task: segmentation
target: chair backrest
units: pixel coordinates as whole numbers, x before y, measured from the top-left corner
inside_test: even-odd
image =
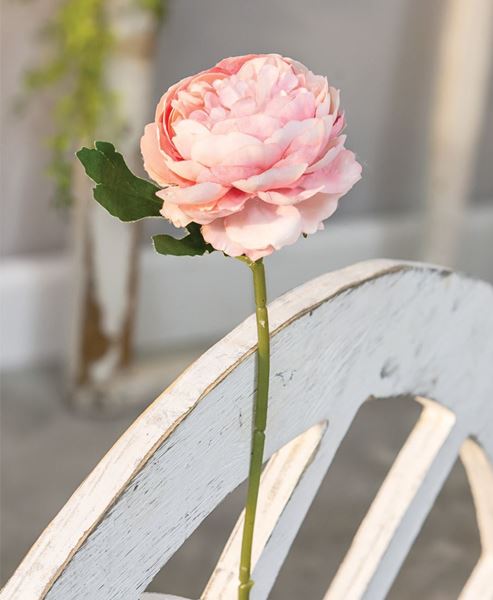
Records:
[[[324,599],[382,598],[388,590],[459,453],[468,471],[480,526],[483,553],[461,596],[462,600],[491,597],[493,577],[493,288],[434,266],[375,260],[322,276],[286,294],[271,304],[272,350],[272,378],[266,454],[270,459],[263,474],[254,556],[254,600],[266,598],[321,481],[360,406],[371,396],[415,395],[423,405],[421,415],[379,491]],[[77,490],[30,551],[1,594],[2,600],[138,599],[156,573],[222,499],[247,477],[254,378],[256,332],[252,316],[195,362],[132,425]],[[241,517],[204,592],[201,600],[234,600],[235,594]]]

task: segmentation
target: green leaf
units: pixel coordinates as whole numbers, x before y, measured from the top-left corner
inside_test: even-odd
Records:
[[[196,244],[198,246],[204,247],[206,251],[210,253],[214,251],[214,248],[204,240],[201,231],[201,226],[197,223],[193,222],[186,226],[186,228],[190,235],[186,237],[190,237]]]
[[[150,182],[135,176],[128,168],[121,154],[117,152],[112,144],[108,142],[97,141],[94,148],[83,148],[77,152],[77,157],[83,165],[87,174],[96,184],[93,193],[95,199],[112,215],[123,221],[133,221],[148,217],[160,216],[163,201],[154,194],[160,189]]]
[[[163,234],[153,236],[153,242],[155,250],[159,253],[164,255],[183,256],[198,256],[202,255],[206,252],[212,252],[213,248],[203,240],[198,224],[193,223],[186,228],[192,229],[192,233],[181,239],[177,239],[169,235]],[[196,228],[190,226],[195,225],[198,230],[198,236]]]

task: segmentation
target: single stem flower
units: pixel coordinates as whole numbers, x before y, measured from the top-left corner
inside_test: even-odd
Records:
[[[253,421],[247,495],[240,561],[239,579],[240,583],[238,593],[239,600],[248,600],[250,590],[254,583],[251,579],[251,563],[254,529],[263,459],[267,419],[270,365],[270,339],[268,313],[266,302],[267,297],[264,265],[262,258],[255,262],[245,260],[252,270],[256,312],[257,334],[258,338],[257,361],[257,383],[255,401],[253,411]]]
[[[182,238],[164,234],[153,236],[154,247],[161,255],[196,256],[218,251],[241,260],[250,267],[253,277],[258,339],[256,392],[253,413],[252,437],[245,518],[240,561],[238,600],[248,600],[254,583],[251,576],[254,529],[264,450],[268,403],[270,352],[270,342],[263,257],[323,228],[324,222],[336,210],[339,199],[361,178],[361,168],[353,153],[345,148],[344,116],[339,107],[339,91],[328,85],[327,78],[315,75],[299,62],[274,54],[227,58],[208,70],[178,82],[165,93],[158,104],[154,122],[146,126],[141,145],[145,169],[157,185],[133,175],[113,145],[107,142],[96,142],[94,149],[83,148],[77,154],[87,173],[95,181],[94,198],[111,213],[124,221],[163,216],[188,233]]]

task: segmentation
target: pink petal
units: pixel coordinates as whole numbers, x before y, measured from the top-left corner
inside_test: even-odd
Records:
[[[161,210],[161,214],[170,221],[176,227],[185,227],[192,222],[192,219],[182,211],[180,207],[170,202],[165,201]]]
[[[323,192],[325,193],[342,195],[348,192],[352,187],[361,177],[362,166],[356,161],[354,153],[344,148],[329,165],[303,177],[300,184],[305,188],[314,188],[323,184]]]
[[[343,113],[339,114],[338,113],[336,120],[332,129],[331,135],[334,137],[339,135],[344,128],[345,124],[345,117]]]
[[[236,243],[229,237],[224,225],[224,219],[218,219],[213,222],[202,226],[201,231],[205,241],[211,244],[217,250],[221,251],[230,256],[235,257],[245,255],[253,261],[257,260],[272,253],[275,249],[271,246],[259,249],[247,249]]]
[[[209,131],[206,126],[193,119],[184,119],[177,124],[175,128],[176,134],[171,140],[182,158],[189,159],[191,158],[192,147],[197,140],[205,136],[209,136]]]
[[[260,191],[266,191],[272,189],[285,187],[297,181],[304,173],[308,165],[306,164],[290,165],[278,167],[274,167],[258,175],[253,176],[249,178],[232,182],[235,187],[246,192],[253,193]]]
[[[195,161],[199,162],[205,166],[210,167],[223,164],[227,161],[232,153],[246,146],[260,146],[261,142],[256,138],[239,132],[232,132],[224,135],[215,135],[211,134],[199,137],[192,147],[191,152],[191,158]]]
[[[310,189],[304,189],[299,187],[273,190],[265,192],[258,192],[257,194],[260,199],[267,203],[279,205],[295,205],[308,199],[320,192],[323,186],[319,186],[318,188]]]
[[[256,91],[256,101],[258,106],[261,108],[271,95],[272,91],[278,80],[279,76],[279,69],[274,65],[266,63],[261,68],[257,76]]]
[[[160,185],[163,186],[173,183],[182,183],[183,179],[171,171],[166,165],[164,153],[160,149],[158,139],[158,131],[155,122],[145,126],[144,134],[141,139],[141,151],[144,162],[144,167],[149,176]]]
[[[169,169],[178,175],[184,180],[192,182],[211,180],[211,173],[209,169],[200,164],[190,160],[176,161],[168,159],[167,164]]]
[[[277,130],[274,134],[266,139],[264,143],[272,143],[276,144],[284,151],[288,148],[291,143],[304,131],[312,125],[310,119],[303,122],[295,121],[291,121],[287,123],[281,128]]]
[[[214,221],[201,227],[202,234],[205,241],[213,246],[217,250],[221,251],[230,256],[236,257],[244,254],[245,250],[241,245],[234,242],[229,237],[226,232],[224,224],[224,219],[215,219]]]
[[[311,234],[322,228],[322,222],[333,214],[337,208],[338,204],[339,195],[327,194],[320,193],[315,196],[307,200],[296,205],[301,217],[302,225],[302,233]]]
[[[307,174],[311,173],[324,168],[328,166],[336,157],[343,149],[344,144],[347,136],[340,136],[340,137],[333,139],[329,144],[324,155],[320,159],[309,166],[306,171]]]
[[[179,205],[199,205],[214,202],[226,194],[228,188],[224,187],[219,184],[211,182],[203,182],[186,187],[179,187],[175,186],[167,188],[156,193],[156,195],[164,200]]]
[[[298,84],[298,79],[290,69],[284,73],[281,77],[277,85],[277,92],[283,91],[287,93],[296,88]]]
[[[326,148],[330,138],[331,128],[331,118],[323,119],[311,119],[304,122],[309,124],[304,130],[300,132],[300,135],[294,138],[285,152],[285,158],[282,162],[285,164],[293,164],[306,163],[310,165],[318,160]],[[279,162],[276,166],[280,166]]]
[[[331,99],[331,107],[330,112],[333,114],[337,115],[339,111],[340,101],[340,91],[334,87],[330,86],[328,89],[329,94]]]
[[[257,105],[254,99],[250,97],[244,97],[239,100],[231,107],[230,116],[234,118],[249,116],[254,115],[257,109]]]
[[[200,224],[209,224],[218,219],[234,214],[242,209],[249,197],[248,195],[232,188],[229,192],[216,202],[206,205],[192,206],[190,205],[182,206],[184,213],[193,221]]]
[[[262,141],[269,137],[279,129],[280,124],[279,120],[275,117],[260,113],[259,114],[243,116],[244,117],[231,118],[215,123],[210,132],[216,134],[221,134],[228,133],[232,131],[236,131],[253,136]]]
[[[225,228],[228,235],[233,241],[247,249],[263,249],[271,246],[276,249],[295,242],[301,233],[301,221],[299,211],[294,206],[278,206],[266,203],[254,198],[248,201],[242,211],[225,218]]]
[[[239,71],[243,64],[257,57],[262,56],[257,54],[250,54],[248,55],[225,58],[218,63],[215,68],[216,69],[223,71],[231,75]]]
[[[239,179],[245,179],[257,174],[261,173],[263,169],[261,167],[234,165],[219,165],[210,168],[211,177],[208,178],[208,181],[212,179],[223,185],[232,185],[233,182]]]
[[[301,92],[280,111],[279,118],[285,123],[292,120],[302,121],[309,118],[314,117],[316,107],[314,98],[312,92]]]
[[[225,166],[229,165],[236,166],[250,166],[262,169],[267,169],[277,162],[282,157],[282,152],[279,146],[275,144],[268,144],[258,143],[241,147],[233,150],[220,165]]]
[[[245,80],[255,80],[262,67],[268,60],[268,55],[256,55],[241,65],[241,67],[237,73],[239,78]]]

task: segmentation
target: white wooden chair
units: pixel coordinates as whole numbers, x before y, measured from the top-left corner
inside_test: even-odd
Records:
[[[466,600],[493,598],[493,287],[432,266],[375,260],[322,276],[274,301],[270,307],[272,336],[272,378],[266,454],[270,460],[264,470],[254,552],[254,600],[266,599],[290,546],[331,461],[360,406],[371,396],[415,395],[422,404],[422,412],[370,508],[335,579],[330,584],[324,600],[384,598],[459,453],[469,476],[480,528],[482,555],[459,598]],[[1,593],[2,600],[139,599],[153,577],[221,500],[246,478],[254,380],[255,326],[251,317],[201,357],[141,415],[91,473],[38,540]],[[200,600],[235,600],[241,516],[203,593]],[[144,594],[148,600],[172,598],[161,594]]]

